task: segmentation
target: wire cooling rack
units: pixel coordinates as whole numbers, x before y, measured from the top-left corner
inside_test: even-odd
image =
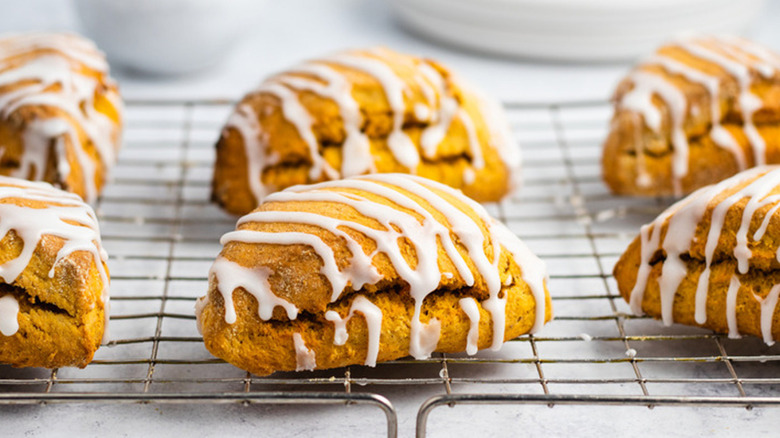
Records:
[[[611,111],[606,101],[557,104],[505,104],[514,131],[524,148],[524,188],[511,201],[487,206],[547,262],[556,318],[535,336],[523,336],[507,343],[500,352],[481,352],[476,356],[436,354],[426,361],[404,359],[378,365],[375,369],[359,367],[255,377],[209,355],[196,331],[193,313],[194,300],[206,292],[208,268],[219,250],[218,237],[234,227],[235,220],[208,202],[215,140],[233,104],[227,101],[128,101],[125,142],[114,177],[97,206],[112,276],[111,340],[86,369],[15,369],[0,365],[0,404],[79,402],[130,403],[359,404],[377,407],[386,416],[387,436],[396,436],[399,421],[391,395],[402,397],[405,389],[423,386],[434,391],[418,408],[417,436],[425,436],[430,413],[438,407],[476,404],[627,405],[780,406],[780,350],[753,338],[731,340],[703,329],[680,326],[665,327],[650,318],[633,316],[618,293],[610,272],[616,260],[642,225],[660,213],[670,200],[618,198],[609,195],[601,182],[599,158]]]

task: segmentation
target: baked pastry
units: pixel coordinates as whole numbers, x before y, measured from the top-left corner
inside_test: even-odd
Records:
[[[674,322],[704,327],[736,337],[745,334],[760,336],[770,345],[780,336],[780,313],[776,307],[780,290],[780,264],[778,257],[780,240],[780,166],[761,166],[745,171],[714,185],[700,189],[672,206],[650,224],[643,226],[640,234],[631,244],[613,269],[621,295],[630,303],[633,312],[660,318],[668,325]]]
[[[512,139],[501,106],[480,94],[444,66],[433,61],[377,48],[344,52],[305,63],[268,79],[239,103],[227,123],[218,142],[211,198],[231,213],[244,214],[254,209],[267,194],[293,185],[311,183],[370,173],[400,172],[417,174],[462,189],[465,194],[481,202],[497,201],[509,193],[519,179],[520,151]]]
[[[222,237],[224,248],[211,268],[208,294],[199,300],[195,310],[206,347],[213,354],[241,368],[262,376],[275,371],[330,368],[356,364],[372,365],[408,355],[424,359],[434,351],[475,353],[479,348],[499,348],[504,341],[539,328],[552,317],[544,264],[508,229],[488,216],[481,206],[450,187],[419,177],[406,174],[375,174],[306,186],[295,186],[268,196],[259,208],[238,220],[237,230]]]
[[[721,180],[749,167],[780,161],[780,57],[766,49],[746,40],[734,37],[699,37],[679,41],[663,46],[653,55],[641,62],[619,85],[614,98],[615,112],[603,153],[603,177],[610,189],[616,194],[635,195],[681,195]]]
[[[109,277],[106,265],[106,254],[102,248],[98,224],[93,210],[77,196],[55,188],[48,184],[0,176],[0,249],[0,362],[20,367],[38,367],[85,366],[90,362],[104,335],[108,312]]]
[[[90,203],[95,200],[105,182],[119,147],[122,106],[115,82],[108,75],[108,66],[103,55],[90,41],[74,35],[33,33],[8,36],[0,39],[0,175],[46,181],[77,194]]]

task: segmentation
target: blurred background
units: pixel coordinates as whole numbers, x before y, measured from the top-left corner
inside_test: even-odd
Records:
[[[775,19],[780,16],[780,3],[757,0],[653,0],[289,0],[285,1],[221,0],[145,0],[123,1],[89,0],[25,0],[0,13],[0,31],[51,30],[72,30],[93,38],[108,55],[126,98],[238,98],[269,74],[306,59],[344,48],[383,45],[402,51],[437,58],[494,95],[507,101],[538,102],[607,99],[619,78],[638,57],[649,52],[661,42],[685,32],[723,32],[743,35],[780,51],[780,32]]]

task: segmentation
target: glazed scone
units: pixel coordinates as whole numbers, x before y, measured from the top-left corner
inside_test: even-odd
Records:
[[[109,275],[106,265],[106,254],[102,248],[98,224],[93,210],[76,195],[55,188],[48,184],[0,176],[0,294],[0,362],[19,367],[38,367],[85,366],[90,362],[104,335],[108,316]]]
[[[733,37],[698,37],[678,41],[661,47],[657,52],[640,63],[619,85],[614,98],[615,110],[603,155],[603,178],[615,194],[652,196],[661,195],[681,195],[719,181],[751,166],[780,162],[780,57],[766,49],[746,40]]]
[[[268,196],[258,209],[238,220],[237,230],[222,237],[224,248],[211,268],[208,294],[199,300],[195,310],[206,347],[212,354],[254,374],[266,375],[276,371],[324,369],[356,364],[370,365],[405,356],[427,358],[433,351],[474,353],[481,348],[499,349],[504,341],[539,328],[552,317],[544,264],[506,227],[489,217],[481,206],[453,188],[419,177],[406,174],[377,174],[290,188]]]
[[[310,61],[269,78],[240,102],[229,119],[218,142],[212,194],[212,199],[233,214],[244,214],[255,208],[266,195],[293,185],[312,183],[371,173],[413,173],[461,189],[469,196],[481,202],[498,201],[513,190],[519,181],[520,151],[510,134],[502,109],[498,103],[486,98],[445,67],[430,60],[378,48],[339,53],[322,59]]]
[[[94,202],[106,181],[120,144],[122,103],[115,83],[108,75],[108,65],[103,55],[90,41],[75,35],[31,33],[12,35],[0,38],[0,174],[32,180],[46,181],[80,196],[88,202]]]
[[[705,327],[735,337],[745,334],[760,336],[770,345],[780,336],[780,312],[776,309],[780,290],[780,264],[778,257],[780,240],[780,166],[761,166],[745,171],[714,185],[700,189],[672,206],[650,224],[643,226],[640,234],[631,244],[613,269],[621,295],[630,303],[633,312],[660,318],[668,325],[674,322]]]

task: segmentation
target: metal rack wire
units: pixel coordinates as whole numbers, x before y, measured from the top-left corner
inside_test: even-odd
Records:
[[[549,266],[556,318],[536,336],[523,336],[508,343],[501,352],[481,352],[475,356],[438,354],[424,362],[405,359],[378,365],[376,369],[360,367],[301,373],[280,373],[264,378],[255,377],[212,357],[203,346],[192,317],[194,300],[206,291],[208,267],[219,250],[218,237],[233,228],[235,220],[208,202],[214,141],[232,105],[227,101],[133,101],[128,103],[125,143],[113,180],[97,206],[112,275],[111,341],[87,368],[53,370],[0,368],[0,404],[78,402],[325,404],[360,404],[378,407],[386,418],[388,437],[396,434],[399,419],[388,395],[392,388],[422,386],[439,389],[419,407],[416,433],[424,437],[429,415],[436,407],[475,404],[612,404],[635,405],[780,406],[780,349],[751,338],[732,340],[702,329],[681,326],[665,327],[650,318],[632,316],[616,289],[610,272],[615,261],[642,224],[654,218],[669,201],[610,197],[601,183],[599,157],[611,110],[605,101],[550,104],[506,104],[510,121],[524,151],[524,188],[514,199],[487,208],[520,236]]]

